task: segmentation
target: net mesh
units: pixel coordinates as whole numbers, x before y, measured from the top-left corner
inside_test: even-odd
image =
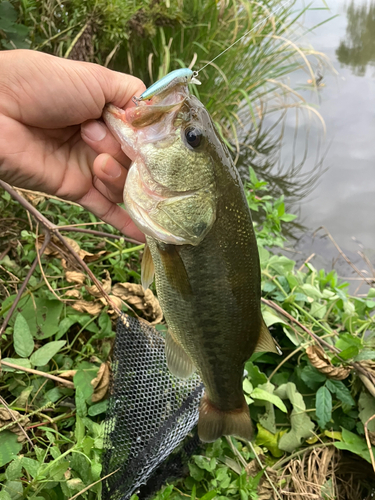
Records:
[[[155,470],[182,441],[197,423],[199,403],[204,389],[199,376],[195,374],[185,380],[174,377],[167,368],[164,351],[164,337],[148,324],[122,314],[118,322],[116,339],[113,357],[111,394],[105,424],[103,467],[102,477],[115,472],[103,481],[102,500],[126,500],[143,485]]]

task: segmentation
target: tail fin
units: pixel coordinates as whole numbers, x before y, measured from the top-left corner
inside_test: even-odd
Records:
[[[245,400],[242,408],[229,411],[223,411],[217,408],[213,405],[205,394],[202,399],[199,412],[198,431],[199,438],[204,442],[212,442],[224,435],[231,435],[248,440],[252,439],[252,426],[248,406]]]

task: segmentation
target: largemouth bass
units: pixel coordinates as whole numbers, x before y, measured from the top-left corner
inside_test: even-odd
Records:
[[[201,441],[211,442],[223,435],[232,435],[249,440],[252,436],[251,418],[242,387],[244,365],[254,351],[277,351],[262,317],[260,306],[261,293],[259,256],[250,213],[241,181],[228,151],[203,104],[195,97],[190,95],[186,84],[180,83],[154,96],[149,100],[125,111],[110,105],[103,111],[104,120],[121,145],[123,150],[133,161],[127,177],[124,193],[125,207],[136,225],[146,234],[147,244],[142,264],[142,279],[145,287],[151,282],[155,273],[157,294],[168,326],[166,341],[166,357],[170,371],[180,377],[187,377],[196,369],[204,382],[205,393],[200,406],[198,430]]]

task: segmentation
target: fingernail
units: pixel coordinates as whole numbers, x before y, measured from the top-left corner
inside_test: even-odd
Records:
[[[108,160],[103,165],[101,170],[107,175],[112,178],[116,178],[120,176],[122,172],[122,169],[120,165],[114,160]]]
[[[105,126],[100,123],[101,122],[95,121],[90,121],[83,125],[82,126],[82,131],[84,135],[88,138],[93,141],[101,141],[105,137],[107,132]]]

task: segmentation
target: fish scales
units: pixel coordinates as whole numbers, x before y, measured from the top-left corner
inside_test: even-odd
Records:
[[[128,175],[124,192],[125,206],[138,227],[145,232],[149,251],[145,251],[142,264],[146,285],[151,282],[154,271],[158,296],[168,327],[166,342],[166,355],[169,368],[177,376],[188,377],[196,368],[205,384],[206,393],[201,403],[198,427],[199,436],[204,441],[213,441],[222,435],[234,435],[249,440],[252,434],[250,416],[242,388],[244,364],[256,349],[277,352],[262,317],[260,306],[261,293],[259,256],[250,213],[241,181],[227,149],[217,132],[207,111],[199,100],[189,94],[186,86],[179,84],[152,98],[151,102],[125,112],[110,106],[103,113],[105,121],[133,162]]]

